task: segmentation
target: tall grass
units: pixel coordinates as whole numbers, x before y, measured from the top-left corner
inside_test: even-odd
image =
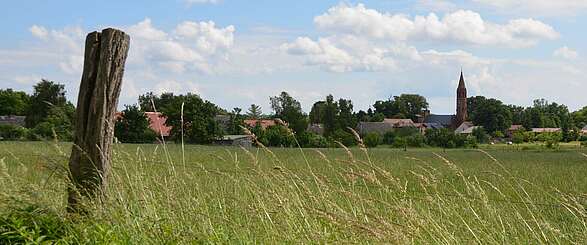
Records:
[[[366,150],[361,143],[359,148],[321,149],[231,148],[173,145],[118,145],[114,146],[113,167],[106,200],[86,203],[91,213],[83,217],[70,216],[65,212],[66,198],[66,166],[70,144],[47,144],[3,143],[0,158],[0,243],[36,242],[49,241],[64,243],[121,243],[144,244],[177,243],[436,243],[450,244],[477,243],[500,244],[584,244],[587,240],[587,180],[564,169],[564,161],[573,162],[579,173],[587,162],[584,152],[505,153],[461,150],[444,152],[433,149],[414,152],[404,152],[387,149]],[[538,176],[531,178],[535,166],[551,172],[555,180]],[[549,170],[559,160],[562,173]],[[500,154],[507,156],[507,162],[502,162]]]

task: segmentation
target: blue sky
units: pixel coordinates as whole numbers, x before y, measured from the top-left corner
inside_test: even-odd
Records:
[[[566,104],[573,110],[587,105],[587,90],[585,53],[587,0],[554,1],[548,0],[482,0],[460,1],[445,0],[347,1],[287,1],[190,0],[152,1],[21,1],[3,2],[0,25],[0,86],[30,91],[33,84],[43,78],[65,83],[69,99],[75,101],[81,72],[84,36],[89,32],[109,27],[122,29],[131,35],[131,46],[120,104],[134,104],[138,95],[148,91],[184,93],[195,92],[225,108],[246,107],[252,103],[260,104],[265,112],[270,112],[268,97],[285,90],[302,102],[305,111],[309,111],[311,104],[329,94],[353,100],[356,109],[367,109],[374,101],[405,93],[418,93],[428,97],[433,113],[453,113],[455,92],[459,71],[463,68],[470,94],[499,98],[506,103],[529,105],[533,99],[542,98]]]

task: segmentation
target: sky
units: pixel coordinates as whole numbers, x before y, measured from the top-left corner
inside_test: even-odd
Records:
[[[383,100],[405,93],[416,93],[427,97],[432,113],[441,114],[454,113],[457,81],[462,68],[470,97],[480,95],[499,99],[508,104],[530,106],[534,99],[542,98],[567,105],[571,111],[587,105],[587,53],[585,25],[587,21],[587,0],[435,0],[330,1],[300,0],[295,1],[207,0],[131,1],[21,0],[3,2],[0,11],[0,88],[10,88],[32,92],[32,86],[42,78],[65,84],[68,98],[76,102],[83,64],[83,46],[86,33],[110,27],[121,29],[130,35],[131,41],[119,105],[135,104],[139,95],[148,92],[196,93],[228,110],[237,107],[247,109],[250,104],[260,104],[264,113],[270,113],[269,98],[285,90],[300,102],[307,113],[315,101],[322,100],[328,95],[352,100],[356,111],[369,109],[376,100]]]

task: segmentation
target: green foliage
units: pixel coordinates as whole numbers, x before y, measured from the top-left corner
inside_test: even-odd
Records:
[[[255,104],[251,104],[246,114],[247,118],[252,119],[260,119],[262,115],[262,111],[260,106]]]
[[[307,117],[303,112],[300,103],[284,91],[278,96],[272,97],[270,98],[271,106],[275,113],[275,117],[279,118],[287,122],[289,126],[296,134],[300,134],[306,131],[308,125],[308,121]]]
[[[149,126],[150,124],[149,119],[144,112],[145,111],[140,110],[138,106],[134,105],[126,105],[124,109],[120,118],[116,121],[115,128],[115,136],[120,142],[127,143],[151,143],[157,141],[157,136],[155,132]]]
[[[505,105],[500,101],[496,99],[490,98],[489,99],[482,96],[478,96],[474,97],[468,98],[467,103],[468,114],[471,121],[476,125],[480,125],[488,132],[505,132],[512,124],[512,113],[509,107]]]
[[[365,146],[372,148],[377,146],[382,143],[382,139],[380,135],[376,133],[368,133],[363,139]]]
[[[37,123],[35,127],[29,130],[29,135],[26,137],[31,140],[46,140],[53,139],[61,141],[73,141],[73,131],[74,125],[73,125],[75,109],[71,103],[67,102],[67,103],[61,106],[53,106],[49,108],[45,118],[41,122]]]
[[[346,130],[340,129],[338,129],[332,133],[328,138],[332,141],[337,141],[348,147],[349,146],[355,146],[357,143],[354,135]]]
[[[291,147],[296,146],[295,139],[290,130],[284,126],[280,125],[275,125],[267,128],[259,139],[263,144],[267,146],[278,147]]]
[[[431,129],[427,130],[425,135],[426,137],[426,143],[431,146],[437,147],[450,148],[464,147],[466,143],[467,137],[459,134],[455,134],[454,131],[444,128],[440,129]]]
[[[513,133],[512,138],[512,142],[516,144],[520,144],[529,141],[526,141],[526,132],[522,130],[518,130],[514,132]]]
[[[66,106],[67,102],[65,95],[65,88],[63,84],[58,84],[54,82],[43,79],[41,82],[37,83],[34,87],[34,92],[30,100],[30,105],[28,108],[26,119],[26,125],[28,128],[32,128],[36,126],[40,123],[46,120],[49,115],[51,108]]]
[[[476,138],[476,142],[481,143],[488,143],[489,141],[489,135],[488,135],[483,127],[478,127],[474,129],[473,128],[472,135]]]
[[[399,96],[394,96],[394,98],[386,101],[376,101],[373,106],[375,109],[375,113],[379,113],[383,114],[387,118],[409,118],[416,121],[423,112],[424,110],[428,109],[429,104],[424,97],[416,94],[402,94]]]
[[[14,125],[10,125],[0,124],[0,140],[19,140],[23,139],[27,136],[28,130],[25,128],[20,126]]]
[[[408,139],[407,141],[406,137],[396,137],[394,140],[394,141],[392,146],[396,148],[404,148],[402,149],[407,150],[408,143]]]
[[[30,97],[25,92],[19,91],[15,91],[11,89],[0,89],[0,115],[12,115],[25,116],[29,108],[30,101]]]
[[[329,144],[328,140],[323,136],[315,133],[310,132],[306,132],[296,137],[298,141],[302,147],[309,148],[326,148],[330,145]]]
[[[383,134],[383,136],[382,143],[388,145],[392,145],[394,142],[396,135],[393,131],[389,131]]]
[[[22,204],[22,206],[11,207],[9,213],[2,214],[0,217],[0,244],[51,244],[56,242],[65,240],[68,233],[72,231],[71,225],[68,221],[60,217],[55,213],[33,205]]]
[[[223,135],[221,128],[215,120],[215,116],[221,112],[220,108],[208,101],[203,100],[200,96],[190,93],[183,95],[174,95],[171,93],[166,93],[154,99],[163,103],[159,108],[163,115],[167,117],[166,124],[172,127],[171,135],[176,141],[180,141],[182,136],[182,125],[184,130],[184,138],[186,143],[206,144],[210,143],[217,138]],[[184,104],[183,111],[183,126],[182,123],[182,103]]]

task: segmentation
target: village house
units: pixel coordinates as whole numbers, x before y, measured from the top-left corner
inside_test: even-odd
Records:
[[[522,131],[526,129],[522,126],[524,125],[517,125],[513,124],[515,125],[511,125],[509,129],[508,127],[507,133],[507,137],[512,138],[514,133],[517,131]]]
[[[149,123],[149,128],[153,130],[156,134],[159,137],[164,136],[162,137],[167,137],[169,136],[172,129],[172,127],[166,125],[166,120],[168,119],[159,112],[145,112],[146,117],[147,116]],[[115,116],[116,120],[120,119],[122,116],[122,112],[117,112]]]
[[[466,121],[460,125],[460,126],[455,129],[455,134],[471,134],[474,129],[479,127],[477,126],[475,126],[472,122]]]
[[[24,127],[25,125],[25,116],[0,116],[0,125],[11,125]]]
[[[586,125],[582,128],[581,133],[581,134],[586,135],[587,135],[587,125]]]
[[[555,133],[563,131],[560,129],[562,128],[532,128],[532,132],[535,133],[539,134],[542,133]]]
[[[253,140],[251,135],[228,135],[217,138],[213,143],[213,144],[223,146],[231,146],[248,147],[252,147]]]
[[[252,128],[256,127],[257,124],[259,124],[263,130],[264,130],[271,126],[275,126],[276,124],[275,120],[273,119],[246,119],[248,120],[244,120],[243,122],[247,127]]]

